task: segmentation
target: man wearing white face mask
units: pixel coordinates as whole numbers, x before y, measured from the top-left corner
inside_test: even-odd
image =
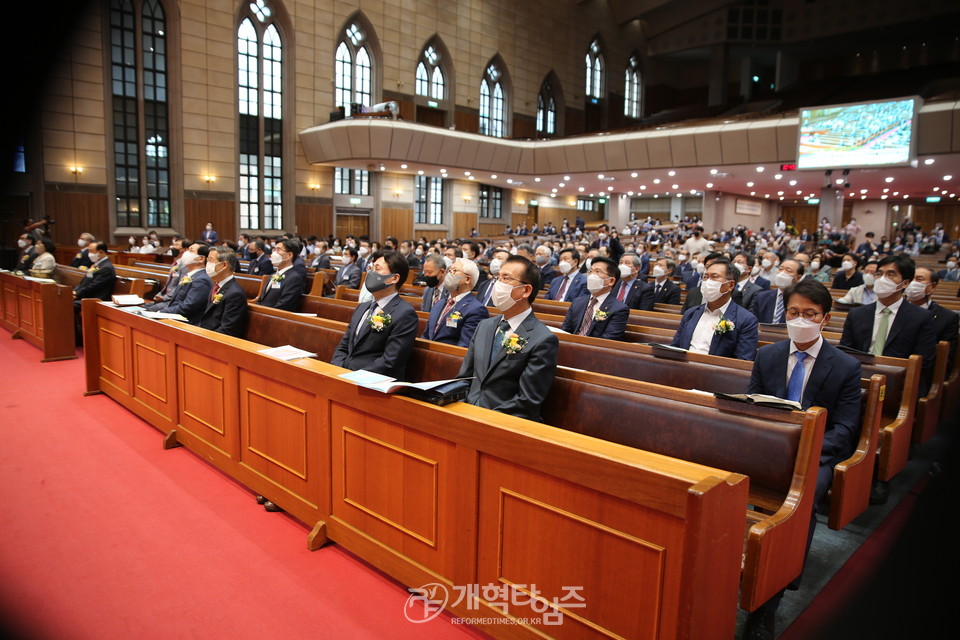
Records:
[[[652,284],[654,291],[654,302],[656,303],[676,305],[680,304],[681,296],[681,289],[670,278],[676,269],[676,264],[672,258],[660,258],[655,263],[651,274],[654,279]]]
[[[613,295],[620,301],[626,304],[628,308],[649,311],[653,311],[655,303],[654,288],[653,286],[641,280],[642,258],[637,254],[628,252],[622,256],[619,262],[620,281],[613,291]]]
[[[489,272],[490,276],[482,281],[477,289],[476,294],[477,299],[485,306],[493,306],[492,298],[493,288],[497,280],[496,279],[504,262],[510,257],[510,252],[500,246],[492,251],[492,258],[489,264]]]
[[[207,304],[198,324],[202,327],[220,333],[237,337],[243,337],[249,309],[246,294],[234,277],[239,267],[239,261],[234,251],[228,248],[210,249],[205,269],[214,283]]]
[[[585,336],[618,340],[623,338],[629,316],[629,308],[610,293],[617,286],[620,274],[618,266],[609,258],[599,257],[593,261],[587,280],[587,292],[572,302],[566,314],[561,328],[569,333]]]
[[[862,273],[863,284],[853,287],[848,290],[846,294],[837,300],[838,303],[845,304],[870,304],[877,301],[877,297],[874,291],[874,286],[877,268],[877,261],[870,261],[864,267]]]
[[[448,271],[444,279],[443,286],[448,293],[447,302],[434,305],[425,329],[421,337],[430,340],[467,347],[479,323],[490,316],[487,307],[471,294],[475,281],[479,276],[479,270],[475,262],[460,257]]]
[[[681,314],[685,313],[690,309],[703,303],[702,292],[700,288],[703,282],[701,275],[697,272],[697,280],[687,280],[687,294],[681,308]],[[723,254],[718,252],[714,252],[707,255],[703,258],[703,264],[698,265],[698,269],[705,273],[706,268],[716,261],[724,258]],[[741,307],[746,307],[742,302],[742,291],[735,287],[730,298]],[[691,284],[691,282],[696,282],[696,284]]]
[[[736,290],[740,292],[741,298],[737,303],[749,310],[756,295],[764,290],[758,285],[751,280],[751,272],[755,265],[755,259],[752,255],[741,252],[735,254],[732,261],[739,274]]]
[[[304,290],[305,270],[298,269],[294,264],[294,259],[298,257],[301,249],[299,241],[290,238],[286,238],[277,242],[270,256],[271,262],[277,271],[266,280],[256,301],[261,305],[296,312],[300,310]]]
[[[855,254],[850,253],[843,256],[842,263],[834,278],[830,288],[847,290],[853,287],[863,284],[862,273],[857,270],[860,264],[860,258]]]
[[[735,288],[737,269],[726,259],[714,261],[706,270],[701,290],[705,303],[689,310],[684,315],[670,346],[687,349],[693,352],[749,360],[754,360],[758,339],[758,323],[753,314],[733,302],[731,296]]]
[[[916,306],[926,309],[934,316],[934,329],[937,342],[944,341],[950,343],[947,371],[952,371],[958,342],[958,331],[960,331],[960,314],[935,302],[931,298],[939,283],[939,276],[935,271],[924,267],[917,267],[915,274],[915,278],[908,286],[905,292],[907,299]]]
[[[791,259],[783,262],[780,266],[774,278],[774,289],[758,293],[753,299],[750,311],[753,312],[759,322],[767,324],[780,324],[785,322],[785,301],[783,293],[789,287],[801,279],[804,272],[804,267],[802,263]]]
[[[549,287],[557,273],[551,263],[552,253],[552,249],[545,245],[540,245],[535,249],[534,256],[534,260],[541,272],[541,282],[543,287]]]
[[[560,301],[572,301],[586,292],[586,276],[580,272],[580,262],[581,256],[580,252],[572,247],[561,249],[559,256],[558,269],[560,273],[550,284],[546,299]]]
[[[96,240],[92,234],[85,232],[80,235],[77,244],[80,250],[75,256],[71,263],[71,267],[87,269],[93,264],[88,255],[89,248]]]
[[[185,272],[181,275],[180,280],[169,301],[156,303],[146,306],[147,310],[183,315],[192,324],[198,324],[208,301],[213,284],[205,269],[206,257],[210,249],[207,245],[195,244],[185,253],[180,268]]]
[[[946,261],[946,269],[939,271],[938,276],[940,281],[951,282],[960,281],[960,268],[958,268],[956,259],[951,257]]]
[[[828,343],[821,336],[822,329],[829,321],[832,302],[829,292],[823,284],[806,278],[785,290],[788,339],[762,347],[757,352],[747,392],[774,396],[799,402],[803,410],[813,406],[827,409],[827,419],[817,475],[814,508],[811,513],[806,548],[808,554],[816,523],[816,507],[825,497],[832,483],[835,465],[853,455],[860,432],[860,387],[861,367],[859,361]],[[776,612],[784,592],[780,591],[748,616],[743,638],[774,637]],[[789,587],[796,590],[800,581],[799,576]]]
[[[539,269],[528,260],[518,256],[511,256],[502,264],[493,293],[494,305],[503,313],[481,322],[471,342],[457,378],[472,377],[466,401],[471,404],[531,420],[540,421],[541,407],[549,392],[555,375],[559,340],[532,312],[531,306],[540,289]]]
[[[778,270],[780,260],[778,255],[771,251],[767,251],[762,254],[759,276],[772,283]]]

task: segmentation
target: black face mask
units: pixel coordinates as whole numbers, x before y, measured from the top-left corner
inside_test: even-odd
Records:
[[[427,287],[435,288],[438,286],[440,281],[438,276],[429,276],[423,275],[423,279]]]

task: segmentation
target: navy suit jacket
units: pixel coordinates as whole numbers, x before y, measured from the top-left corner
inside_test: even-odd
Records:
[[[292,265],[289,269],[284,272],[279,283],[280,287],[274,287],[273,275],[269,278],[263,287],[259,299],[259,305],[295,312],[300,310],[306,280],[303,269],[298,269],[296,265]]]
[[[408,361],[417,337],[418,319],[415,309],[398,294],[381,310],[391,316],[391,322],[380,331],[375,331],[365,317],[375,301],[360,304],[354,312],[348,327],[334,353],[331,364],[354,370],[363,369],[392,377],[398,380],[404,379]],[[357,333],[357,327],[360,322],[364,323]]]
[[[80,267],[88,267],[92,265],[92,261],[88,258],[88,248],[84,248],[77,253],[72,261],[70,266],[79,268]]]
[[[618,300],[610,293],[594,312],[603,311],[607,313],[607,319],[592,322],[587,336],[617,340],[622,340],[629,317],[629,307]],[[568,333],[578,334],[582,324],[583,318],[592,295],[588,292],[572,302],[568,310],[561,328]]]
[[[958,343],[958,331],[960,331],[960,314],[952,310],[943,307],[935,302],[931,301],[929,305],[929,311],[934,315],[934,326],[937,342],[942,341],[947,341],[950,345],[947,370],[948,374],[952,370]]]
[[[179,314],[187,318],[190,323],[195,325],[199,323],[208,302],[213,284],[205,269],[197,269],[190,273],[184,273],[181,277],[180,282],[171,299],[161,311],[168,313]],[[184,282],[189,277],[190,282]]]
[[[819,463],[834,465],[852,455],[860,435],[861,390],[860,386],[861,366],[859,361],[828,343],[824,339],[800,401],[804,411],[812,406],[822,407],[828,411],[827,421]],[[748,392],[787,398],[788,360],[791,341],[785,340],[764,346],[758,350],[752,371]]]
[[[486,306],[493,306],[491,299],[491,292],[492,288],[496,281],[491,277],[481,282],[476,291],[476,299]],[[553,281],[558,281],[558,278]]]
[[[655,303],[676,305],[680,304],[681,291],[678,285],[668,278],[661,284],[663,285],[658,295],[656,292],[657,281],[650,282],[654,292],[654,299]]]
[[[218,290],[218,294],[224,296],[216,303],[209,299],[199,322],[200,327],[236,337],[244,337],[249,308],[246,295],[236,278],[231,278]]]
[[[906,358],[913,354],[922,355],[923,361],[919,395],[925,397],[928,389],[934,363],[937,338],[934,316],[931,312],[911,304],[904,299],[888,332],[883,352],[883,356]],[[873,336],[873,326],[878,302],[850,309],[844,323],[840,345],[870,353],[870,346]]]
[[[756,295],[765,289],[748,280],[745,280],[742,289],[738,289],[741,295],[741,301],[737,301],[740,305],[749,310]]]
[[[445,304],[448,295],[448,291],[438,283],[438,287],[425,287],[423,293],[421,307],[421,311],[427,312],[431,312],[433,308],[433,297],[438,288],[440,291],[440,296],[438,299],[437,304],[441,305]]]
[[[91,267],[74,289],[77,299],[90,298],[96,298],[107,301],[111,299],[116,281],[116,273],[114,267],[110,261],[106,259],[98,263],[95,270]]]
[[[755,284],[765,291],[771,289],[771,282],[767,279],[761,276],[758,276],[753,284]]]
[[[481,322],[475,333],[457,377],[473,377],[466,401],[470,404],[540,422],[542,405],[550,391],[555,376],[559,339],[531,312],[519,325],[515,333],[527,343],[517,352],[511,354],[498,346],[496,353],[492,353],[493,340],[503,316],[497,315]]]
[[[219,236],[216,230],[206,230],[206,229],[202,232],[201,237],[202,241],[208,243],[206,244],[215,245],[219,239]]]
[[[427,339],[465,347],[468,347],[479,323],[490,316],[488,309],[473,294],[469,293],[454,305],[445,318],[440,317],[447,302],[433,306],[426,328],[421,337]],[[456,326],[448,326],[448,318],[455,313],[459,313],[461,318],[455,322]]]
[[[753,297],[750,309],[757,318],[758,322],[768,324],[773,322],[773,317],[776,305],[776,300],[778,289],[774,288],[766,291],[760,291]]]
[[[258,276],[274,274],[275,269],[267,253],[260,253],[256,259],[251,259],[248,268],[248,273],[251,275],[258,275]]]
[[[548,288],[554,279],[558,277],[558,272],[549,262],[541,267],[540,266],[541,282],[541,289]]]
[[[586,285],[586,277],[583,273],[577,272],[567,286],[567,291],[564,292],[564,300],[571,302],[587,292]],[[546,298],[550,300],[559,300],[559,293],[563,282],[569,276],[557,275],[551,282]]]
[[[633,281],[629,291],[626,295],[624,302],[628,308],[640,310],[653,311],[655,303],[653,286],[645,282],[639,277]],[[619,294],[620,290],[626,283],[621,279],[610,293],[619,300]]]
[[[758,343],[758,322],[753,314],[731,301],[724,317],[734,323],[734,329],[722,334],[714,334],[709,351],[710,355],[735,358],[752,361],[755,357]],[[695,329],[705,309],[705,305],[701,305],[691,309],[685,313],[671,344],[672,346],[689,349]]]
[[[344,285],[351,289],[359,289],[363,272],[360,266],[355,262],[348,265],[341,267],[337,272],[334,282],[336,286]]]

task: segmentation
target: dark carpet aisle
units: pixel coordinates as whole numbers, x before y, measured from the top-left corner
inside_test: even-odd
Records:
[[[166,451],[161,448],[162,435],[105,396],[83,397],[83,359],[41,364],[38,349],[0,334],[0,359],[7,373],[0,394],[2,445],[0,452],[0,495],[3,511],[0,535],[0,630],[19,639],[193,638],[242,640],[342,638],[478,638],[486,636],[439,619],[425,624],[411,624],[402,615],[408,594],[402,587],[333,544],[316,552],[306,551],[307,528],[284,514],[266,513],[247,490],[182,448]]]

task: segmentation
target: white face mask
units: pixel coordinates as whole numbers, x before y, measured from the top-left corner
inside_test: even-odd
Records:
[[[443,260],[447,269],[448,269],[453,266],[453,259],[450,258],[444,255]]]
[[[82,248],[87,246],[88,243],[89,242],[83,239],[79,239],[77,242],[77,245]]]
[[[757,276],[760,272],[761,269],[760,266],[755,265],[751,270],[751,276]]]
[[[421,248],[417,248],[415,251],[415,255],[420,256],[423,254],[423,250]]]
[[[788,273],[784,271],[781,271],[776,274],[775,279],[775,286],[780,289],[784,289],[788,287],[794,283],[794,278]]]
[[[905,289],[905,294],[910,301],[915,301],[924,299],[926,296],[926,290],[927,284],[913,279]]]
[[[956,262],[952,261],[950,261],[946,263],[946,267],[949,271],[950,270],[954,269],[956,266]]]
[[[270,256],[271,263],[275,266],[277,266],[283,262],[283,258],[278,253],[274,252]]]
[[[819,261],[813,261],[810,266],[812,271],[817,271],[819,270],[821,265]]]
[[[489,266],[489,270],[491,275],[497,275],[500,271],[500,269],[503,263],[502,259],[495,258],[490,261]]]
[[[701,292],[703,299],[707,302],[713,302],[721,298],[724,294],[721,290],[724,283],[716,280],[704,279],[700,285]]]
[[[198,255],[188,250],[183,255],[181,261],[181,265],[185,267],[189,267],[195,262]]]
[[[369,251],[370,250],[366,247],[361,246],[358,250],[358,253],[361,258],[367,255]]]
[[[573,266],[570,262],[561,261],[558,265],[559,271],[560,269],[561,274],[565,275],[569,274],[573,267]]]
[[[459,287],[465,277],[461,274],[446,273],[448,274],[444,277],[443,286],[449,291],[453,292]]]
[[[743,274],[746,270],[747,268],[745,264],[741,263],[733,263],[734,267],[738,270],[738,273]]]
[[[864,284],[868,287],[873,287],[875,280],[875,275],[871,273],[863,273],[862,277],[863,277]]]
[[[592,263],[592,259],[590,258],[588,258],[585,262],[585,267],[588,271],[590,268]]]
[[[605,233],[599,233],[598,235],[598,239],[601,240],[601,241],[606,239],[607,238],[607,234]]]
[[[652,271],[653,278],[659,278],[664,277],[666,273],[664,268],[658,265],[655,265]]]
[[[694,259],[689,262],[690,268],[695,269],[697,269],[700,263],[695,259]]]
[[[874,291],[878,298],[885,298],[895,293],[899,285],[885,276],[876,279],[874,283]]]
[[[621,278],[630,278],[633,274],[633,268],[629,265],[624,264],[620,264],[618,267],[620,272]]]
[[[702,275],[705,271],[706,267],[702,264],[697,264],[695,268],[697,272],[697,273]]]
[[[591,294],[595,294],[604,288],[605,284],[605,278],[595,274],[589,274],[587,278],[587,289]]]
[[[761,263],[762,268],[766,270],[769,270],[773,264],[771,260],[767,259],[763,259]]]
[[[813,342],[820,336],[821,330],[821,324],[815,322],[801,316],[793,319],[787,320],[786,324],[789,339],[795,343],[802,344]]]
[[[25,240],[21,239],[18,240],[18,245],[21,249],[27,247],[29,243]]]
[[[97,253],[88,252],[88,258],[92,261],[90,262],[95,263],[99,261],[100,257]]]
[[[845,271],[847,271],[852,270],[855,266],[853,262],[849,261],[843,261],[841,265],[841,269]]]
[[[491,295],[491,299],[498,310],[502,312],[505,312],[514,306],[518,302],[511,297],[512,292],[515,287],[505,282],[498,281],[494,285]],[[525,285],[516,285],[518,287]]]
[[[205,267],[206,272],[210,277],[214,277],[216,273],[216,265],[211,263],[207,263]]]

